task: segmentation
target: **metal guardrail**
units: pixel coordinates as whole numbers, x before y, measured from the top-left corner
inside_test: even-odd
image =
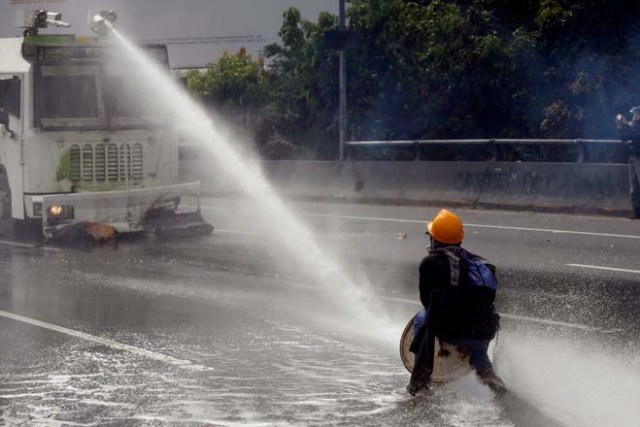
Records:
[[[562,145],[570,146],[577,150],[577,157],[576,162],[585,162],[588,157],[588,147],[596,145],[615,145],[619,147],[629,142],[621,142],[620,140],[598,139],[435,139],[433,140],[406,140],[384,141],[351,141],[347,142],[348,148],[385,146],[390,147],[415,147],[415,160],[420,160],[421,154],[420,147],[428,145],[444,145],[448,146],[459,145],[480,145],[493,147],[494,151],[493,162],[502,159],[502,147],[507,146],[516,146],[531,145],[536,146],[553,145],[557,146]]]

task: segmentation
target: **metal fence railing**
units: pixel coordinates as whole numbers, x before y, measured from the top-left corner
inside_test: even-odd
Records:
[[[471,160],[494,161],[546,161],[620,163],[626,162],[628,143],[624,143],[619,140],[598,139],[442,139],[428,140],[366,141],[350,141],[346,143],[348,150],[348,158],[355,160],[365,159],[370,160]]]

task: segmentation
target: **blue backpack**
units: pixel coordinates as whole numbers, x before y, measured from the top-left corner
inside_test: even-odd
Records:
[[[468,285],[478,287],[487,287],[495,291],[498,285],[494,270],[495,272],[495,267],[489,263],[486,259],[463,250],[460,258],[465,261],[468,269],[467,282]]]
[[[442,248],[437,250],[443,253],[449,258],[451,277],[451,284],[454,288],[460,285],[460,260],[462,260],[466,266],[468,271],[465,283],[469,286],[474,287],[486,287],[496,292],[498,284],[495,274],[495,267],[485,259],[477,255],[471,253],[461,248],[452,250],[449,248]]]
[[[437,301],[433,307],[433,322],[434,330],[442,336],[467,338],[472,339],[493,339],[500,327],[500,317],[493,305],[495,299],[498,282],[495,275],[495,267],[483,258],[456,246],[451,246],[442,248],[437,248],[435,252],[447,257],[449,262],[450,282],[448,289],[433,290],[431,302]]]

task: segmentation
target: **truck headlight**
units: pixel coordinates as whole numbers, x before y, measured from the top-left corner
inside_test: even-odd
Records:
[[[48,218],[70,219],[74,219],[74,209],[72,205],[52,205],[47,208],[47,214]]]

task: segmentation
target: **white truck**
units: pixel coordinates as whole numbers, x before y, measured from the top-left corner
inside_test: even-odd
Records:
[[[71,35],[40,35],[35,25],[25,30],[24,37],[0,39],[0,234],[10,235],[17,225],[35,227],[48,239],[56,239],[72,226],[77,229],[79,224],[102,224],[119,233],[154,232],[161,234],[181,233],[210,234],[213,228],[200,215],[200,183],[178,183],[178,138],[166,124],[166,117],[153,117],[141,109],[128,77],[137,70],[125,62],[107,67],[103,59],[109,47],[96,39]],[[144,46],[156,60],[168,66],[168,57],[165,45]],[[49,13],[48,23],[61,17]]]

